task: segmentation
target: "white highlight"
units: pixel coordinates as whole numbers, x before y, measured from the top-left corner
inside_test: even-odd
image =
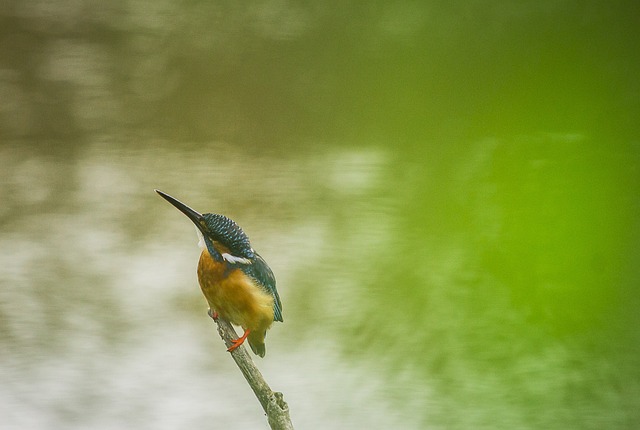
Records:
[[[195,226],[196,232],[198,236],[199,242],[198,240],[198,245],[202,251],[203,250],[206,249],[206,244],[204,240],[204,238],[201,231],[199,230],[197,226]]]
[[[238,257],[234,256],[227,253],[221,253],[222,257],[227,261],[233,264],[235,263],[250,264],[251,264],[251,262],[248,258]]]

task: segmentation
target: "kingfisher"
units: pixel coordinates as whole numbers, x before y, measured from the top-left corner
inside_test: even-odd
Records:
[[[199,245],[202,250],[197,267],[198,282],[209,306],[209,315],[214,319],[220,317],[235,325],[242,327],[244,334],[234,341],[227,351],[232,352],[247,340],[253,352],[263,358],[266,352],[265,341],[266,332],[274,321],[283,322],[281,301],[276,288],[276,281],[272,271],[265,261],[252,247],[249,239],[238,224],[224,215],[209,213],[201,214],[168,194],[156,189],[157,193],[188,217],[195,225],[199,240]]]

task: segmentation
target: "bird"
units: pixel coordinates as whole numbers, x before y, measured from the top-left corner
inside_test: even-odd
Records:
[[[266,333],[274,321],[283,322],[282,305],[276,286],[275,276],[266,262],[252,247],[248,237],[237,223],[224,215],[211,213],[200,213],[173,197],[157,189],[157,193],[184,214],[195,224],[200,246],[202,250],[197,267],[197,275],[201,290],[209,305],[208,314],[215,320],[219,317],[243,328],[244,334],[233,341],[228,351],[234,351],[247,340],[251,349],[257,356],[264,357],[266,352],[265,339]]]

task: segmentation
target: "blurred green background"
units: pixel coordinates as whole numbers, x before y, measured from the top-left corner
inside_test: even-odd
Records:
[[[297,428],[510,429],[634,429],[640,426],[640,64],[640,8],[636,1],[293,2],[284,0],[237,2],[20,0],[0,4],[0,426],[4,429],[94,429],[267,428],[261,409],[225,351],[208,316],[196,281],[197,242],[192,223],[152,192],[157,187],[201,211],[227,214],[241,224],[277,276],[286,323],[274,325],[267,338],[267,357],[257,362],[274,389],[284,393]]]

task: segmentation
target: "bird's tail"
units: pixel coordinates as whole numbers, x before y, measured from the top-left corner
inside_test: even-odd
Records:
[[[254,353],[260,357],[264,357],[266,353],[266,346],[264,341],[266,332],[254,332],[252,331],[247,338],[249,345]]]

